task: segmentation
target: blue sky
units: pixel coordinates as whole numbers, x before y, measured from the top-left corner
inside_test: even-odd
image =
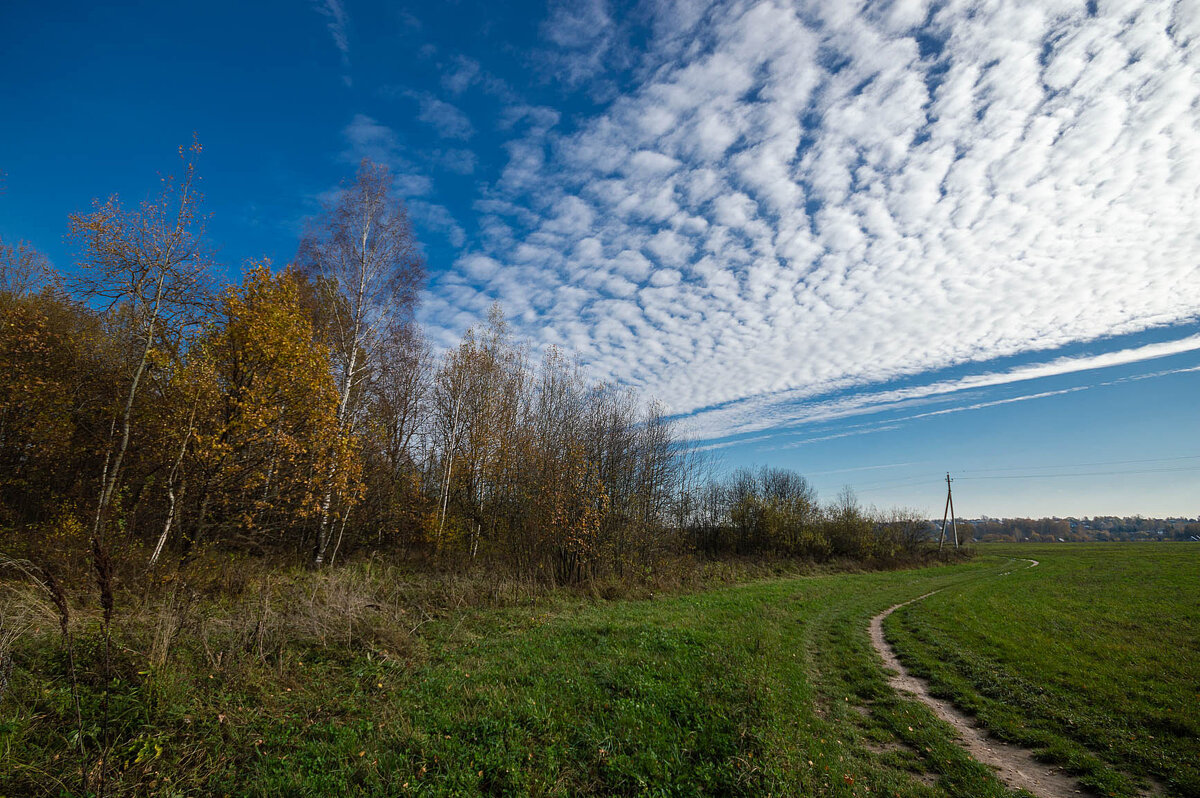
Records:
[[[665,403],[724,468],[765,462],[798,468],[828,497],[848,483],[868,502],[940,512],[946,471],[955,474],[956,508],[964,515],[1200,514],[1200,315],[1200,8],[1189,2],[753,2],[390,3],[326,0],[315,2],[0,5],[0,172],[0,237],[29,240],[69,271],[65,215],[113,192],[132,202],[148,195],[180,145],[199,135],[212,238],[231,280],[248,257],[287,263],[306,217],[364,155],[390,164],[426,251],[431,277],[419,317],[434,343],[449,345],[496,300],[535,351],[553,343],[576,355],[595,377],[622,381]]]

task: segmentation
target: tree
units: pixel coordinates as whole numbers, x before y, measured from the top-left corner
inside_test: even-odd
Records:
[[[819,514],[816,491],[802,475],[786,469],[763,467],[759,476],[765,500],[772,509],[773,522],[767,530],[768,545],[779,552],[788,555],[824,556],[826,552],[825,542],[819,538],[816,528]]]
[[[5,293],[15,296],[26,296],[51,286],[57,286],[58,279],[45,256],[35,249],[27,241],[19,241],[14,245],[6,244],[0,237],[0,293]]]
[[[102,381],[95,378],[102,367],[94,353],[99,331],[98,321],[84,309],[48,291],[24,296],[0,290],[0,506],[0,523],[21,520],[43,519],[60,489],[69,489],[87,447],[79,446],[80,409]]]
[[[186,486],[184,475],[185,461],[197,435],[199,416],[206,404],[211,403],[215,388],[215,380],[210,359],[202,346],[194,346],[191,352],[191,356],[167,377],[169,387],[162,393],[184,399],[177,407],[166,407],[166,413],[170,421],[169,426],[175,430],[182,430],[176,448],[176,452],[167,476],[167,506],[163,527],[149,561],[151,568],[157,563],[170,536],[173,526],[178,526],[177,520]]]
[[[505,515],[511,522],[513,513],[499,510],[499,505],[511,505],[512,492],[516,490],[514,460],[517,435],[523,420],[521,411],[528,379],[524,350],[511,344],[500,308],[492,307],[487,328],[467,331],[458,347],[446,353],[436,375],[432,391],[431,432],[438,459],[439,484],[437,528],[434,541],[440,548],[465,533],[472,558],[477,554],[486,530],[491,538]],[[452,497],[456,499],[457,518],[447,525]]]
[[[187,538],[190,544],[211,524],[210,515],[256,543],[264,533],[292,528],[296,522],[315,517],[322,511],[321,496],[328,487],[323,475],[334,473],[338,492],[349,500],[358,493],[349,442],[338,430],[336,417],[338,397],[329,366],[328,349],[314,340],[311,325],[299,303],[297,285],[290,274],[272,275],[267,265],[255,265],[249,270],[240,287],[229,287],[220,305],[220,322],[193,357],[194,389],[207,409],[207,418],[194,423],[195,461],[203,483],[196,529]]]
[[[81,275],[75,287],[87,301],[107,301],[109,309],[120,308],[129,315],[133,358],[122,406],[113,420],[92,535],[101,540],[110,506],[120,480],[132,430],[135,403],[146,371],[153,366],[155,348],[166,336],[177,335],[191,322],[207,281],[209,257],[202,243],[203,221],[197,214],[201,198],[194,163],[202,149],[195,140],[189,149],[180,148],[181,177],[164,177],[162,190],[157,200],[143,202],[137,211],[126,211],[115,194],[103,203],[95,202],[91,212],[70,215],[71,235],[82,248]]]
[[[334,200],[326,205],[322,216],[304,236],[297,257],[297,264],[322,294],[329,312],[329,334],[339,395],[337,414],[338,429],[344,434],[354,432],[357,392],[377,353],[383,331],[411,317],[424,275],[423,261],[403,203],[393,195],[392,179],[386,166],[363,159],[354,182],[343,187]],[[324,495],[313,561],[318,565],[324,562],[329,541],[328,519],[335,492],[332,487],[336,474],[327,474],[330,486]]]
[[[833,556],[861,559],[872,555],[874,523],[862,508],[851,486],[845,486],[827,510],[826,528]]]
[[[447,543],[445,532],[455,460],[459,451],[463,425],[467,422],[463,410],[470,388],[471,364],[476,348],[473,330],[468,330],[460,346],[447,354],[435,377],[432,393],[431,431],[435,445],[440,452],[440,458],[437,465],[439,472],[438,517],[433,542],[436,548],[442,548]]]
[[[409,542],[423,537],[427,509],[423,491],[424,476],[421,466],[421,442],[428,436],[432,363],[432,351],[413,324],[392,325],[382,338],[377,365],[365,390],[366,422],[362,437],[365,495],[358,512],[360,522],[374,527],[377,542],[383,543],[385,530],[393,540],[399,540],[398,531],[405,529]]]
[[[902,508],[893,508],[877,517],[876,541],[881,556],[894,558],[901,555],[913,556],[929,548],[932,540],[934,525],[920,513],[914,510]]]
[[[380,361],[368,390],[372,418],[378,426],[378,442],[389,469],[394,474],[413,462],[413,440],[424,428],[427,409],[428,380],[431,367],[431,349],[413,325],[403,324],[390,328],[382,341]]]

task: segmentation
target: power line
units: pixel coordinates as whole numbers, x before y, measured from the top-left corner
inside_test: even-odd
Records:
[[[960,479],[980,480],[987,479],[1022,479],[1026,478],[1112,475],[1151,473],[1165,473],[1196,470],[1199,466],[1188,466],[1176,468],[1135,469],[1057,474],[995,474],[991,472],[1016,471],[1035,471],[1062,468],[1078,468],[1092,466],[1169,462],[1200,459],[1200,454],[1174,457],[1125,460],[1099,461],[1079,463],[1048,465],[1032,465],[1001,467],[986,469],[964,470],[959,474],[974,474],[978,476],[961,476]],[[908,487],[928,483],[938,478],[931,474],[926,477],[917,477],[907,476],[873,481],[856,485],[856,489],[861,491]]]
[[[908,487],[923,486],[927,486],[932,482],[937,480],[933,477],[921,478],[923,479],[912,480],[898,484],[855,486],[856,492],[863,493],[867,493],[876,492],[884,490],[894,490]]]
[[[1200,470],[1200,466],[1189,466],[1191,467],[1144,469],[1090,472],[1081,472],[1057,474],[1033,474],[999,475],[968,477],[961,477],[958,479],[971,480],[1014,479],[1034,479],[1068,477],[1118,475],[1181,472],[1195,471]]]
[[[1175,473],[1200,471],[1200,466],[1189,467],[1078,472],[1055,474],[1015,474],[972,476],[961,476],[956,479],[977,481],[1084,477],[1095,476],[1128,475],[1163,473]],[[899,482],[891,481],[884,483],[872,483],[854,486],[857,493],[864,494],[922,486],[928,486],[937,479],[932,476]]]
[[[1093,466],[1130,464],[1179,461],[1183,460],[1200,459],[1200,454],[1174,457],[1127,460],[1100,461],[1077,463],[1051,465],[1002,467],[983,469],[964,469],[961,473],[974,473],[998,471],[1015,471],[1086,467]]]
[[[925,475],[919,476],[910,475],[882,480],[874,480],[869,482],[856,484],[856,489],[860,487],[864,488],[890,485],[900,487],[895,483],[904,483],[904,485],[926,483],[932,481],[940,481],[943,477],[930,473],[926,473]]]

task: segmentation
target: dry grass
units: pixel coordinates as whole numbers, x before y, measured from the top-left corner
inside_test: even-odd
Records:
[[[182,650],[201,654],[210,667],[223,669],[247,660],[261,664],[279,661],[289,649],[333,648],[371,652],[387,658],[419,659],[421,628],[430,621],[467,610],[528,604],[558,594],[608,601],[693,591],[722,584],[861,569],[862,563],[814,563],[786,559],[730,558],[715,560],[678,556],[637,577],[608,575],[576,585],[556,587],[510,575],[493,564],[480,563],[470,568],[438,568],[426,562],[410,564],[396,559],[367,558],[317,572],[260,559],[213,557],[192,562],[187,571],[154,579],[126,564],[114,595],[113,632],[127,664],[161,669]],[[0,584],[0,667],[11,668],[12,650],[22,636],[53,634],[61,619],[39,570],[25,562],[25,568],[5,568],[9,580]],[[69,632],[84,636],[102,625],[104,603],[97,606],[96,588],[78,580],[62,598],[69,604]]]
[[[53,626],[56,615],[52,604],[37,592],[16,584],[0,584],[0,700],[2,700],[9,686],[14,666],[14,645],[24,636],[37,626]]]

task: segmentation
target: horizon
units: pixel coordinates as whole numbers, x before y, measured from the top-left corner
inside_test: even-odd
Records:
[[[153,192],[177,147],[199,137],[211,241],[220,249],[220,279],[237,280],[248,258],[290,262],[305,220],[364,156],[388,165],[409,209],[430,273],[417,318],[433,343],[449,347],[496,302],[535,355],[552,344],[579,358],[590,377],[616,381],[664,403],[691,438],[723,469],[770,464],[802,472],[826,500],[849,484],[865,504],[904,506],[939,516],[949,471],[959,518],[1198,517],[1200,486],[1200,234],[1191,211],[1200,198],[1200,13],[1180,3],[932,4],[899,1],[859,11],[841,3],[534,3],[512,12],[469,1],[431,9],[327,0],[318,3],[210,4],[202,16],[171,7],[69,5],[51,14],[28,6],[0,8],[5,105],[20,123],[0,128],[0,238],[29,241],[68,273],[67,214],[116,192],[130,205]]]

